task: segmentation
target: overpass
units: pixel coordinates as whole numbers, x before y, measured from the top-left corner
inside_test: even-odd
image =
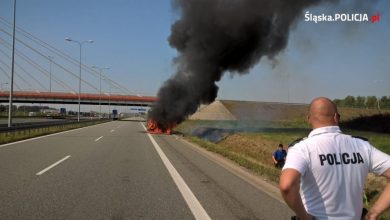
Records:
[[[102,106],[103,105],[109,105],[132,106],[151,106],[157,99],[156,97],[148,96],[137,96],[110,94],[112,95],[104,94],[100,94],[82,93],[80,96],[80,103],[84,105],[99,105],[100,102]],[[50,92],[14,91],[13,96],[13,103],[39,103],[62,104],[78,104],[78,94],[76,93]],[[8,103],[9,99],[9,92],[4,91],[0,91],[0,103]]]

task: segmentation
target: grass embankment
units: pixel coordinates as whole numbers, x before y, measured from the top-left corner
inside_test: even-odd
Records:
[[[252,158],[247,156],[241,152],[234,151],[223,145],[209,142],[193,136],[190,136],[186,138],[196,144],[208,150],[219,154],[235,162],[240,165],[268,178],[269,179],[274,182],[277,182],[279,178],[280,172],[279,170],[273,167],[270,167]]]
[[[305,121],[300,119],[294,119],[289,121],[269,122],[253,122],[221,121],[217,122],[209,121],[187,121],[181,124],[176,130],[182,132],[187,139],[210,151],[223,155],[236,163],[257,173],[276,183],[278,182],[281,170],[274,168],[271,157],[272,153],[277,147],[280,142],[286,147],[290,143],[299,138],[306,137],[310,131]],[[390,154],[390,134],[360,131],[342,128],[344,133],[357,136],[361,136],[369,139],[370,143],[386,153]],[[387,181],[383,178],[370,175],[367,179],[365,190],[367,198],[368,207],[372,205],[379,195]],[[213,128],[231,131],[223,134],[219,141],[213,143],[192,135],[198,128]],[[383,215],[384,219],[390,219],[390,210]]]
[[[93,125],[108,122],[108,120],[99,120],[101,121],[95,120],[97,121],[89,121],[71,124],[61,125],[53,125],[45,127],[37,128],[32,128],[20,130],[5,132],[0,132],[0,144],[3,144],[22,140],[31,138],[45,135],[79,128]]]
[[[299,138],[306,136],[309,131],[308,128],[291,129],[288,125],[303,124],[299,121],[283,122],[274,123],[262,121],[253,122],[221,121],[216,122],[210,121],[187,121],[177,126],[177,130],[184,134],[187,139],[210,151],[218,153],[234,161],[238,164],[251,170],[275,182],[279,181],[280,170],[275,168],[272,162],[271,155],[279,143],[282,143],[286,146],[293,141]],[[212,128],[227,130],[232,132],[222,135],[219,141],[214,143],[192,135],[201,128]],[[282,123],[284,128],[280,128]]]

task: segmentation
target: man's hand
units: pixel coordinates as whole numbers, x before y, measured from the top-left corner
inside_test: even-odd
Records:
[[[272,159],[275,166],[277,163],[277,162],[274,156],[272,156]]]
[[[377,213],[373,210],[370,210],[365,217],[364,220],[376,220],[379,215],[379,213]]]
[[[390,169],[388,169],[381,175],[388,179],[388,182],[384,190],[381,194],[380,196],[371,209],[370,209],[365,218],[365,220],[376,220],[379,215],[385,210],[390,207]]]

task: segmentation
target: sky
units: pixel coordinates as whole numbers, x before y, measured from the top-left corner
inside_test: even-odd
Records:
[[[377,0],[376,6],[370,6],[371,0],[357,0],[360,4],[355,8],[347,4],[329,5],[308,9],[309,13],[320,14],[359,12],[371,14],[380,13],[380,21],[376,23],[338,22],[317,23],[304,21],[304,11],[291,31],[287,48],[273,60],[263,59],[247,74],[238,76],[233,73],[227,73],[218,84],[219,88],[218,99],[305,103],[318,96],[325,96],[331,98],[343,98],[348,95],[377,96],[390,95],[390,16],[389,12],[390,4],[388,0]],[[172,61],[178,52],[169,47],[167,39],[170,34],[171,25],[180,17],[169,0],[115,0],[109,1],[93,0],[17,0],[16,24],[35,36],[77,59],[79,58],[79,49],[77,45],[64,40],[65,36],[81,41],[92,39],[95,43],[83,45],[82,62],[89,66],[111,67],[103,72],[136,94],[155,96],[159,88],[175,71]],[[13,0],[0,0],[0,17],[12,21]],[[52,73],[77,88],[77,80],[66,77],[56,66]],[[47,69],[48,63],[33,53],[25,52]],[[84,77],[98,86],[98,79],[88,76]],[[46,86],[48,79],[43,76],[38,77]],[[103,83],[103,90],[108,91],[108,85]],[[73,71],[77,74],[77,67],[69,67]],[[5,77],[0,74],[0,80],[5,81]],[[18,49],[23,50],[22,46],[16,44]],[[3,38],[10,39],[0,33]],[[0,56],[3,61],[9,61]]]

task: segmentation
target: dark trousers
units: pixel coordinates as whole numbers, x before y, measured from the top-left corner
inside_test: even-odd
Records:
[[[284,159],[283,161],[278,161],[275,165],[276,168],[283,168],[283,167],[285,163]]]

